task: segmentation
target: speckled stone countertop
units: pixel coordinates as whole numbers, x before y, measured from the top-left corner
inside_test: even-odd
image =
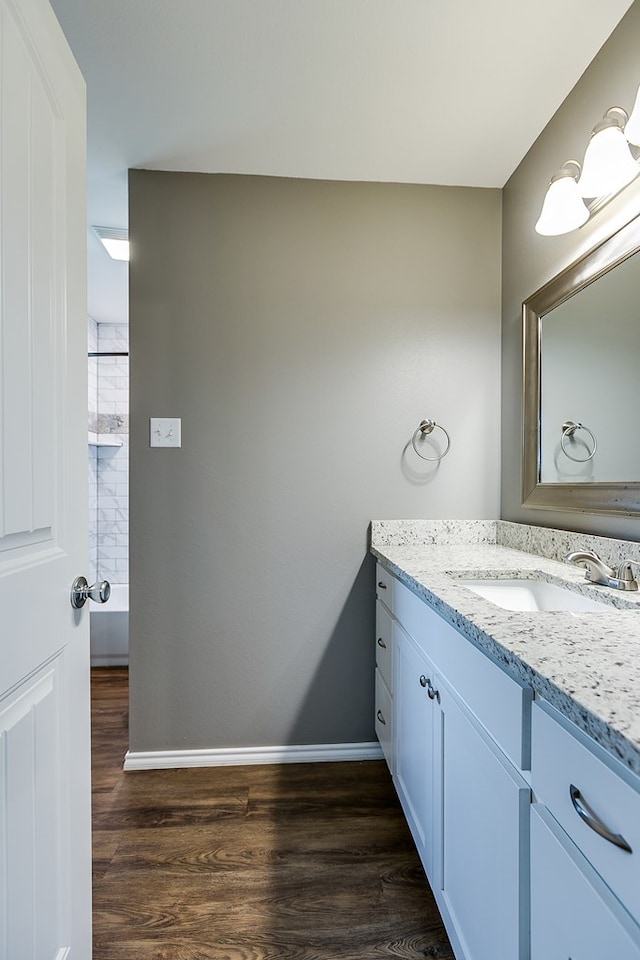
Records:
[[[400,580],[505,667],[507,671],[528,684],[636,774],[640,774],[640,593],[624,592],[590,584],[584,578],[585,569],[558,561],[570,550],[594,549],[610,566],[626,558],[640,560],[640,544],[499,521],[373,521],[371,528],[371,552]],[[508,577],[523,573],[571,587],[584,595],[607,600],[612,609],[601,612],[517,612],[506,610],[473,593],[457,581],[456,577]]]

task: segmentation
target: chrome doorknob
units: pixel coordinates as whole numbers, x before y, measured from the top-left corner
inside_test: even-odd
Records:
[[[106,580],[89,586],[88,582],[85,577],[81,576],[75,579],[72,585],[70,598],[72,607],[77,609],[82,608],[88,599],[98,603],[106,603],[110,597],[111,589],[110,583]]]

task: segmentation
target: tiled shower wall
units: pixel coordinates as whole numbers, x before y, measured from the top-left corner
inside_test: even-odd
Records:
[[[95,360],[96,402],[95,419],[91,421],[91,398],[90,403],[90,431],[95,432],[98,440],[93,460],[90,446],[89,465],[90,482],[94,476],[95,523],[92,530],[90,524],[90,548],[95,560],[95,579],[106,579],[113,583],[128,583],[128,476],[129,368],[128,357],[101,356]],[[96,327],[97,353],[128,352],[128,327],[123,325],[101,323]],[[92,378],[91,360],[89,367],[90,399]],[[94,549],[92,535],[96,538]],[[93,493],[90,488],[90,504]]]

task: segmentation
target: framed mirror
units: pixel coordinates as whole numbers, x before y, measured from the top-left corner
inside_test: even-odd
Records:
[[[559,274],[523,303],[524,347],[523,448],[523,505],[528,507],[630,515],[640,513],[640,432],[636,426],[640,405],[640,255],[640,215],[607,240]]]

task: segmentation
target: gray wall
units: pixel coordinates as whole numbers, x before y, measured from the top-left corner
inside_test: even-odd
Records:
[[[640,520],[567,512],[524,509],[521,504],[522,331],[521,303],[565,267],[604,240],[640,211],[640,183],[634,182],[581,229],[561,237],[539,237],[534,230],[550,177],[570,158],[582,160],[591,129],[610,106],[619,105],[631,110],[640,80],[640,2],[636,1],[505,186],[503,201],[502,463],[502,515],[504,519],[640,540]],[[615,408],[615,397],[605,398]]]
[[[131,535],[131,749],[140,750],[367,741],[373,739],[373,564],[367,553],[367,527],[371,517],[496,518],[499,508],[500,192],[487,190],[134,171],[130,173]],[[453,437],[449,455],[436,470],[405,449],[422,416],[442,421]],[[184,444],[180,450],[148,448],[148,417],[181,416]]]

